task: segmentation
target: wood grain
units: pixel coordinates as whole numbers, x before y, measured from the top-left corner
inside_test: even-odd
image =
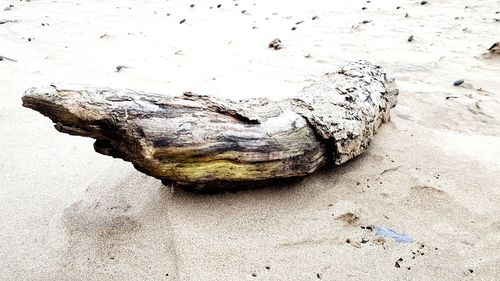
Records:
[[[389,119],[389,110],[396,105],[398,92],[393,79],[384,72],[382,68],[365,61],[358,61],[343,66],[338,71],[326,74],[318,81],[307,87],[294,98],[277,101],[261,98],[257,98],[234,101],[190,93],[174,97],[122,89],[98,88],[54,85],[28,89],[23,97],[23,106],[33,109],[50,118],[59,132],[88,137],[96,139],[94,147],[97,152],[129,161],[140,171],[167,182],[174,182],[184,185],[195,186],[199,189],[221,187],[233,188],[244,183],[251,183],[273,179],[295,177],[308,175],[329,162],[339,165],[360,154],[366,149],[380,125]]]

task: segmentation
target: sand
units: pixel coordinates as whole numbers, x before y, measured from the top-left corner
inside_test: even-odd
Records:
[[[500,40],[500,0],[467,1],[434,0],[423,6],[419,1],[302,1],[190,1],[0,1],[0,9],[0,28],[0,54],[18,61],[0,60],[0,280],[500,280],[500,58],[483,55],[493,43]],[[261,189],[211,195],[194,194],[170,187],[133,169],[132,164],[94,153],[91,140],[58,133],[48,119],[20,105],[25,88],[57,82],[128,88],[174,95],[187,91],[233,98],[264,96],[275,99],[291,96],[313,80],[350,60],[366,59],[384,66],[396,76],[401,95],[392,116],[363,155],[338,168],[328,168],[301,180]],[[402,243],[375,235],[371,228],[383,226],[411,236],[413,243]],[[266,47],[277,36],[285,47],[276,51]],[[452,86],[458,78],[466,80],[461,86]],[[116,65],[128,66],[117,73]]]

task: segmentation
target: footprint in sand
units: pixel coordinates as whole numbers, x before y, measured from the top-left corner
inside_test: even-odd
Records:
[[[126,202],[117,198],[104,198],[102,199],[90,199],[80,200],[74,203],[65,209],[62,219],[63,223],[70,235],[86,233],[97,233],[108,236],[123,233],[127,233],[136,229],[139,227],[139,223],[131,216],[130,212],[131,206]]]

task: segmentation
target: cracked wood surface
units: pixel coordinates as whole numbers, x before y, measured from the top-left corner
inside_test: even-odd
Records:
[[[277,101],[259,98],[236,101],[189,93],[174,97],[120,89],[53,86],[28,89],[23,97],[23,106],[31,108],[50,118],[58,131],[96,139],[94,147],[97,152],[129,161],[140,171],[167,182],[176,182],[182,185],[194,186],[199,189],[236,185],[279,178],[286,178],[308,175],[329,162],[339,165],[360,154],[366,149],[380,125],[389,119],[389,110],[396,105],[398,92],[393,78],[386,74],[382,68],[365,61],[359,61],[345,65],[335,72],[328,73],[293,98]]]

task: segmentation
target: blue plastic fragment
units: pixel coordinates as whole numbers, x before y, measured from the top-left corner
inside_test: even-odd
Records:
[[[375,235],[379,236],[388,237],[389,237],[400,243],[411,243],[414,241],[413,240],[409,235],[401,233],[397,233],[397,232],[387,227],[383,226],[379,227],[375,227],[376,231]]]

